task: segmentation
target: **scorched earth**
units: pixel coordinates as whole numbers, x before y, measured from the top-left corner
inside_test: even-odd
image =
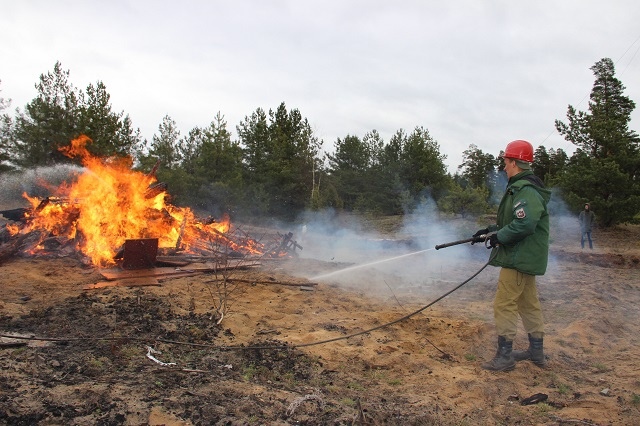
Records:
[[[636,425],[640,414],[640,332],[639,227],[629,226],[597,231],[594,251],[582,251],[574,228],[554,224],[549,272],[538,280],[547,327],[545,347],[549,365],[544,369],[523,361],[510,373],[493,373],[480,369],[481,362],[493,356],[495,341],[491,305],[498,269],[489,267],[457,291],[430,308],[393,325],[352,337],[348,336],[380,326],[420,309],[482,268],[489,255],[483,247],[460,247],[408,257],[393,269],[362,268],[357,276],[326,275],[355,265],[338,258],[305,256],[265,261],[253,268],[213,272],[164,280],[160,286],[83,288],[103,280],[99,268],[85,265],[72,256],[63,258],[15,256],[2,263],[0,270],[0,388],[0,423],[10,425],[299,425],[331,424],[462,425],[490,424],[551,425]],[[386,218],[366,225],[395,247],[386,252],[364,253],[371,260],[395,254],[406,239],[396,222]],[[446,226],[464,236],[476,225],[454,220]],[[401,272],[409,266],[425,273],[408,279]],[[307,235],[303,253],[313,253],[314,235]],[[217,312],[221,294],[225,294],[226,314],[222,319]],[[520,330],[515,347],[526,346],[525,332]]]

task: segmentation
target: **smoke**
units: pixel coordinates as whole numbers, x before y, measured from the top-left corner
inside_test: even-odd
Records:
[[[306,259],[315,259],[325,262],[324,267],[310,270],[289,271],[295,274],[312,280],[362,291],[370,295],[384,296],[414,294],[441,293],[469,277],[489,257],[486,248],[466,244],[442,250],[434,250],[437,244],[468,238],[475,232],[477,225],[464,219],[442,219],[433,200],[429,197],[410,213],[400,216],[380,218],[370,218],[328,210],[317,212],[306,212],[300,220],[294,237],[303,247],[299,257]]]
[[[486,181],[490,191],[489,203],[492,205],[499,205],[508,184],[508,178],[505,171],[494,171],[488,174]]]
[[[395,217],[375,218],[344,213],[329,209],[317,212],[305,212],[291,230],[291,224],[279,225],[295,234],[293,238],[304,248],[299,253],[301,258],[318,260],[323,263],[312,270],[301,268],[290,272],[296,275],[334,285],[343,286],[373,294],[389,295],[390,291],[401,293],[430,292],[439,293],[468,278],[487,261],[490,251],[480,244],[462,244],[435,251],[435,245],[469,238],[477,229],[487,227],[490,223],[441,216],[434,200],[426,196],[421,203],[410,212]],[[0,195],[0,209],[9,209],[28,206],[23,194],[42,198],[56,194],[55,189],[74,180],[85,169],[72,165],[60,165],[52,167],[44,167],[0,176],[0,183],[3,189]],[[573,242],[578,249],[580,242],[580,233],[576,215],[570,212],[560,193],[555,190],[548,205],[551,221],[551,250],[549,258],[549,271],[557,273],[558,261],[553,253],[558,241]]]
[[[573,246],[570,242],[575,241],[575,248],[580,248],[580,228],[577,216],[568,207],[562,196],[561,190],[553,189],[551,198],[548,207],[550,218],[550,250],[548,271],[558,268],[558,260],[554,254],[554,248],[566,247],[569,241],[569,247]]]
[[[442,217],[433,199],[426,199],[413,211],[400,216],[374,219],[330,210],[305,213],[294,230],[294,238],[304,247],[299,256],[304,259],[316,259],[325,263],[319,267],[289,271],[293,274],[332,285],[340,286],[378,296],[405,295],[440,295],[473,275],[488,261],[491,252],[484,245],[464,243],[435,251],[435,245],[470,238],[474,232],[491,224],[493,219],[480,220],[446,217]],[[580,234],[576,216],[569,211],[560,193],[555,190],[548,206],[550,217],[550,249],[548,275],[561,273],[554,251],[573,241],[579,248]],[[476,284],[466,291],[487,291],[489,296],[494,290],[498,269],[491,267],[475,278]],[[465,291],[461,291],[455,297],[464,297]]]
[[[0,185],[2,188],[0,195],[0,208],[7,209],[27,207],[28,203],[23,196],[24,193],[32,197],[44,198],[48,196],[56,195],[55,190],[65,182],[69,183],[83,171],[83,168],[73,165],[66,164],[47,167],[43,167],[17,172],[4,174],[0,175]]]

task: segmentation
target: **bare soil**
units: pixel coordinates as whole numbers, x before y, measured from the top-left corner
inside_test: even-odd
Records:
[[[389,323],[420,309],[479,270],[486,261],[486,253],[468,259],[461,256],[456,267],[448,267],[436,285],[395,288],[392,281],[387,292],[370,290],[365,281],[341,287],[331,279],[318,280],[318,286],[285,285],[305,283],[298,273],[301,269],[310,277],[351,266],[329,260],[302,258],[265,262],[257,269],[230,272],[225,289],[212,273],[168,280],[160,286],[83,290],[83,286],[103,280],[98,270],[71,258],[39,258],[16,257],[0,266],[0,334],[36,337],[30,340],[0,339],[0,424],[11,425],[466,425],[486,424],[551,425],[637,425],[640,414],[640,278],[640,227],[627,226],[595,233],[596,249],[582,250],[574,235],[559,227],[554,232],[549,272],[537,280],[547,325],[545,344],[548,366],[542,369],[524,360],[510,373],[490,373],[479,366],[496,352],[491,304],[498,270],[490,266],[458,291],[410,318],[354,337],[349,336]],[[221,322],[215,310],[221,294],[226,294],[229,309]],[[527,346],[525,333],[521,329],[515,343],[520,348]]]

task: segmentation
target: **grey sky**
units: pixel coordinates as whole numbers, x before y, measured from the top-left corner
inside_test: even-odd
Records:
[[[555,132],[554,119],[565,119],[568,104],[586,111],[594,77],[589,68],[605,56],[616,62],[616,74],[626,87],[625,94],[638,104],[630,128],[640,131],[640,3],[636,0],[586,0],[521,2],[468,0],[452,1],[271,1],[267,0],[239,1],[104,1],[0,0],[0,97],[12,99],[11,108],[22,107],[37,95],[34,86],[41,74],[51,71],[59,60],[75,86],[84,90],[89,83],[104,82],[116,112],[124,111],[149,141],[166,114],[175,120],[183,137],[194,126],[206,127],[220,110],[235,137],[235,125],[258,108],[275,109],[283,100],[289,109],[296,108],[308,119],[327,150],[332,152],[335,140],[349,134],[360,136],[376,128],[386,142],[399,128],[409,132],[422,125],[440,145],[450,171],[454,173],[470,143],[495,156],[511,139],[529,139],[533,144],[573,151],[574,147]]]

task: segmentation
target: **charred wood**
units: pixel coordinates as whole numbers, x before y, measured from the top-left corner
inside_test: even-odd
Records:
[[[176,250],[180,248],[185,229],[187,221],[187,217],[185,216],[182,221],[178,237],[176,241],[175,248]]]
[[[61,197],[47,197],[43,199],[35,209],[35,213],[37,213],[43,210],[47,205],[52,204],[65,204],[69,203],[69,199]]]
[[[157,182],[149,186],[145,192],[145,198],[148,199],[154,198],[158,195],[167,191],[168,187],[167,183],[161,182]]]
[[[4,262],[18,253],[22,250],[23,246],[32,236],[28,233],[26,234],[20,234],[7,243],[0,247],[0,264],[4,263]]]
[[[12,234],[9,230],[5,224],[0,230],[0,244],[4,244],[12,239]]]
[[[22,208],[18,208],[16,209],[2,210],[0,213],[3,217],[11,221],[18,222],[25,222],[28,213],[32,209]]]
[[[156,178],[156,174],[159,167],[161,163],[161,161],[162,160],[158,159],[151,170],[147,175],[147,176],[151,177]]]

